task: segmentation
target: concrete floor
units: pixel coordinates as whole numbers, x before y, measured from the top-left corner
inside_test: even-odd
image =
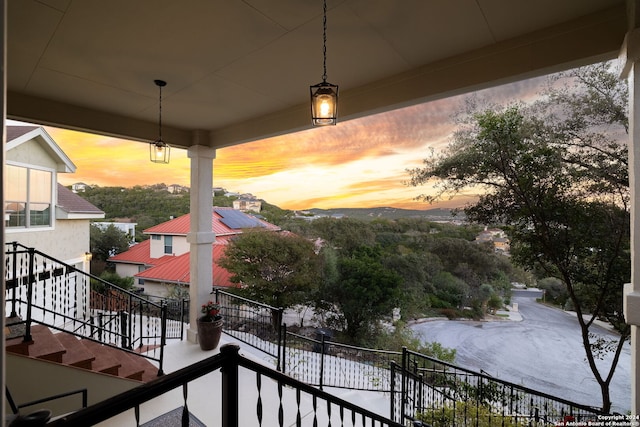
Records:
[[[217,371],[190,383],[187,392],[187,404],[190,412],[208,427],[220,426],[221,400],[221,373]],[[240,344],[240,354],[246,357],[263,363],[267,366],[274,367],[268,361],[269,357],[258,351],[223,334],[220,345],[217,349],[207,352],[200,350],[199,346],[185,341],[169,341],[165,349],[165,358],[164,367],[165,373],[169,373],[219,353],[220,346],[229,343]],[[239,369],[241,394],[240,425],[244,427],[259,426],[256,414],[256,404],[258,397],[255,372]],[[389,417],[389,405],[388,394],[338,389],[326,390],[336,396],[365,408],[371,411]],[[140,425],[174,409],[184,405],[183,389],[180,388],[155,399],[140,407]],[[263,410],[262,426],[277,426],[280,401],[275,383],[263,379],[260,394]],[[294,389],[283,388],[284,426],[295,426],[298,409]],[[136,427],[134,411],[132,410],[97,425],[104,427]],[[302,395],[300,413],[304,425],[312,425],[313,414],[311,399]],[[332,425],[341,425],[335,407],[331,414]],[[325,407],[318,405],[318,412],[319,421],[327,418]]]

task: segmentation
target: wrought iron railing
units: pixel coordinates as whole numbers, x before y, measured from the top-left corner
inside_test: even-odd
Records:
[[[317,340],[286,331],[283,354],[283,371],[292,376],[306,383],[322,387],[326,386],[359,390],[386,392],[391,392],[391,376],[390,365],[392,361],[399,363],[402,357],[402,352],[370,349],[348,345],[330,341],[324,333],[320,333]]]
[[[314,339],[287,331],[283,321],[283,310],[243,298],[217,289],[214,297],[221,305],[221,313],[225,319],[225,333],[272,356],[279,374],[264,373],[256,367],[257,409],[258,424],[263,426],[262,399],[266,390],[262,377],[275,378],[277,387],[269,393],[278,395],[282,406],[282,386],[295,384],[295,396],[290,396],[300,409],[300,396],[307,387],[288,381],[301,381],[309,385],[376,391],[390,393],[390,416],[399,425],[408,422],[424,422],[432,427],[450,425],[499,426],[544,425],[571,420],[586,422],[601,414],[597,409],[558,398],[425,356],[405,349],[401,352],[375,350],[336,343],[323,334]],[[167,335],[168,318],[178,325],[171,336],[182,337],[184,320],[188,318],[188,301],[149,300],[115,286],[30,248],[13,243],[5,258],[7,310],[14,319],[6,325],[24,323],[25,340],[29,340],[31,323],[36,322],[129,351],[142,351],[144,356],[159,362],[162,375],[163,348]],[[359,409],[350,409],[352,415],[344,415],[345,406],[326,397],[326,414],[322,417],[334,417],[332,406],[340,407],[338,422],[351,417],[355,426],[356,414],[367,413]],[[313,413],[318,409],[315,393],[310,393]],[[91,289],[91,282],[101,288],[101,293]],[[195,377],[181,383],[183,387]],[[247,361],[242,360],[241,365],[246,367]],[[266,421],[264,425],[277,425]]]
[[[274,358],[277,369],[281,370],[281,357],[283,334],[283,328],[282,319],[283,309],[274,307],[244,298],[234,294],[216,289],[214,298],[220,305],[221,309],[220,313],[224,320],[224,332],[238,340],[258,349]]]
[[[215,387],[219,387],[221,401],[211,402],[206,413],[193,413],[207,425],[219,425],[223,427],[270,426],[326,426],[333,425],[347,427],[365,426],[380,427],[403,427],[403,425],[318,389],[240,355],[238,345],[224,345],[219,354],[164,376],[144,385],[125,392],[72,414],[66,415],[46,425],[53,427],[83,427],[103,422],[132,409],[136,425],[140,425],[141,416],[148,418],[161,414],[144,414],[145,410],[154,406],[144,404],[177,389],[182,391],[182,402],[175,401],[183,406],[182,425],[189,426],[189,405],[195,399],[210,398],[201,394],[189,393],[189,384],[196,380],[209,382],[212,394],[219,394]],[[221,372],[219,380],[215,375]]]
[[[185,331],[185,323],[188,323],[190,309],[189,304],[190,300],[183,298],[170,298],[148,295],[144,295],[143,298],[147,299],[159,306],[166,306],[166,316],[167,320],[166,325],[166,338],[183,340]]]
[[[391,417],[396,421],[419,420],[433,427],[456,425],[457,426],[540,426],[561,425],[570,420],[585,425],[590,421],[597,421],[602,413],[599,409],[579,404],[520,386],[404,349],[401,365],[392,365],[394,387],[391,396]]]
[[[158,362],[160,375],[162,375],[163,356],[167,330],[166,305],[157,304],[47,255],[35,249],[14,242],[9,244],[5,255],[6,311],[10,314],[6,326],[24,325],[24,342],[32,341],[31,324],[37,323],[130,352]]]
[[[542,425],[567,419],[586,420],[595,419],[601,414],[598,409],[559,398],[498,379],[404,349],[400,351],[385,351],[351,346],[333,341],[325,333],[311,338],[288,331],[285,323],[274,324],[274,318],[282,319],[282,310],[257,303],[223,291],[215,291],[224,317],[231,316],[230,326],[225,325],[224,332],[275,357],[277,369],[296,379],[321,388],[332,387],[390,393],[391,418],[400,423],[424,420],[426,425],[439,426],[461,425],[492,426]]]

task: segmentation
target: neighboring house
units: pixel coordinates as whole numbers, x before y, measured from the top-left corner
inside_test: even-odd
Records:
[[[76,168],[73,163],[43,128],[35,126],[7,126],[4,221],[5,220],[6,243],[16,241],[25,246],[34,248],[54,258],[87,272],[89,268],[87,255],[90,250],[90,221],[104,218],[104,212],[57,182],[57,173],[73,173]]]
[[[252,199],[248,199],[241,197],[241,198],[233,201],[233,208],[240,211],[245,212],[254,212],[259,213],[261,210],[261,201],[257,199],[253,198]]]
[[[87,191],[86,190],[89,186],[86,184],[82,182],[80,182],[72,184],[71,188],[74,193],[83,192]]]
[[[189,187],[183,186],[176,184],[172,184],[167,187],[167,191],[170,193],[175,194],[180,193],[189,192]]]
[[[487,242],[493,244],[495,251],[505,254],[509,254],[510,250],[510,241],[503,230],[495,228],[491,229],[485,228],[476,238],[476,242],[482,243]]]
[[[144,230],[144,234],[150,235],[149,239],[135,245],[130,250],[111,257],[108,261],[115,264],[117,273],[123,277],[134,277],[138,286],[144,287],[144,292],[150,295],[165,296],[169,293],[171,285],[188,286],[190,282],[190,245],[187,241],[190,225],[190,213],[177,218],[157,225]],[[265,221],[228,207],[222,208],[214,206],[212,216],[212,230],[216,236],[216,240],[213,244],[213,281],[212,286],[221,288],[235,286],[230,280],[230,273],[217,265],[217,261],[222,257],[226,245],[230,239],[242,233],[244,229],[260,227],[271,231],[280,231],[280,228]]]

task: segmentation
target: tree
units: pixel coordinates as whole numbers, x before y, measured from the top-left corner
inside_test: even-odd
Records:
[[[290,233],[279,233],[261,230],[247,230],[232,240],[218,264],[232,274],[231,281],[241,285],[238,292],[247,298],[263,302],[276,308],[287,308],[310,301],[320,277],[320,258],[315,252],[314,244],[306,239]]]
[[[508,224],[513,260],[524,266],[537,264],[548,276],[562,280],[575,307],[588,363],[601,389],[603,410],[608,412],[611,406],[609,387],[623,345],[630,333],[622,314],[622,286],[630,277],[629,240],[628,179],[626,143],[618,137],[626,133],[626,86],[609,71],[607,63],[573,71],[553,80],[540,101],[531,106],[513,105],[503,108],[493,107],[470,115],[470,121],[461,123],[445,153],[426,159],[424,167],[410,170],[411,185],[421,185],[436,179],[436,194],[421,196],[430,202],[471,188],[481,192],[478,200],[465,208],[466,217],[481,224]],[[608,372],[601,373],[596,363],[597,351],[603,346],[591,337],[590,328],[598,318],[607,319],[618,331],[621,337],[614,346],[613,361]],[[564,79],[569,81],[563,86],[558,86]]]
[[[95,260],[101,261],[105,261],[110,257],[129,249],[129,238],[126,233],[122,231],[110,223],[106,228],[102,229],[95,225],[91,225],[90,232],[90,249]]]
[[[393,308],[397,306],[400,297],[399,293],[401,278],[395,272],[385,269],[381,262],[382,253],[379,247],[362,246],[353,250],[349,256],[339,258],[338,263],[339,280],[332,284],[327,290],[325,297],[339,309],[343,320],[346,334],[352,341],[357,343],[370,335],[374,322],[386,315],[390,315]]]
[[[544,300],[551,303],[558,304],[561,306],[564,306],[568,296],[565,285],[560,279],[553,277],[547,277],[542,279],[537,282],[537,287],[543,291]]]
[[[444,308],[461,308],[466,301],[469,295],[469,286],[462,280],[456,277],[448,271],[442,271],[433,278],[433,285],[435,289],[434,295],[437,299],[434,305]]]
[[[362,246],[371,246],[375,245],[375,235],[371,227],[367,222],[350,218],[343,218],[339,219],[331,218],[321,218],[313,221],[310,225],[313,231],[320,237],[330,243],[345,255]]]

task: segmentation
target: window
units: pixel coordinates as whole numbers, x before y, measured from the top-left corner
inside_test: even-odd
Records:
[[[155,235],[150,236],[152,237],[152,240],[161,240],[161,236],[159,235],[153,234]]]
[[[172,240],[172,236],[164,236],[164,253],[167,254],[171,254],[173,253]]]
[[[53,186],[52,172],[43,170],[34,169],[12,165],[6,165],[6,175],[7,179],[5,189],[5,227],[47,227],[52,225],[52,194]]]

